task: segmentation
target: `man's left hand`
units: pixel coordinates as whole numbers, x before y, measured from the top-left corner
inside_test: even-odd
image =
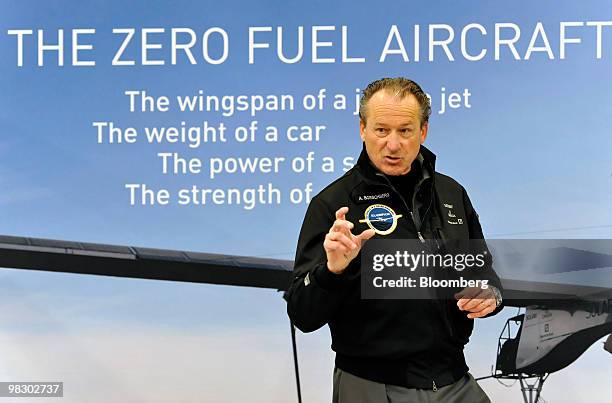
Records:
[[[495,295],[490,288],[484,289],[477,287],[468,287],[455,294],[455,298],[458,300],[457,305],[460,310],[468,312],[467,317],[471,319],[482,317],[487,315],[495,310],[497,306]]]

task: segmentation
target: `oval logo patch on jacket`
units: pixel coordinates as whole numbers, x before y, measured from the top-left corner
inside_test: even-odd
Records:
[[[359,220],[360,223],[365,223],[379,235],[387,235],[391,233],[396,229],[398,220],[402,215],[397,215],[392,208],[382,204],[375,204],[370,206],[365,210],[364,219]]]

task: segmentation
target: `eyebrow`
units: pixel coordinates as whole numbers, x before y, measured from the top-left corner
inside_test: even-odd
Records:
[[[409,122],[411,123],[404,123],[399,125],[399,127],[406,127],[413,126],[417,125],[413,122]],[[376,122],[376,121],[372,124],[375,126],[390,126],[386,123],[380,122]]]

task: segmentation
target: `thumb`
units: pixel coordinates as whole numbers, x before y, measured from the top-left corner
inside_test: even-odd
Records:
[[[357,236],[361,242],[364,242],[368,240],[374,236],[376,232],[372,229],[367,229]]]

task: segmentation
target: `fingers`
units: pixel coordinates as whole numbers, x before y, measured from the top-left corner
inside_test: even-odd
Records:
[[[329,231],[330,232],[341,232],[345,233],[351,240],[353,236],[350,231],[354,228],[354,224],[346,220],[346,214],[349,210],[348,207],[342,207],[335,212],[336,219],[333,224]]]
[[[329,251],[339,251],[346,254],[355,249],[358,246],[342,232],[331,232],[326,235],[324,243],[324,248]]]
[[[336,219],[339,220],[345,220],[345,216],[348,211],[349,211],[349,208],[345,206],[346,207],[342,207],[335,212]]]
[[[329,231],[328,235],[332,235],[334,236],[326,236],[326,241],[330,241],[327,245],[326,249],[330,250],[334,250],[340,246],[334,244],[333,241],[339,242],[346,248],[345,253],[348,253],[356,248],[360,248],[362,243],[375,235],[375,231],[372,229],[366,229],[357,236],[353,235],[351,232],[354,228],[354,224],[351,222],[346,220],[346,214],[349,210],[348,207],[342,207],[335,212],[336,219]],[[332,234],[341,234],[342,236],[335,235]]]
[[[476,298],[472,299],[466,301],[460,309],[465,311],[472,312],[476,312],[483,308],[483,304],[487,304],[492,301],[494,301],[494,299],[484,298]]]
[[[337,219],[333,224],[329,232],[344,232],[348,234],[353,229],[354,225],[354,224],[348,221],[344,220]]]
[[[366,229],[360,234],[356,237],[362,242],[363,242],[373,237],[376,233],[373,229]]]
[[[496,306],[496,301],[492,292],[488,289],[483,289],[475,287],[471,288],[467,288],[456,294],[455,297],[459,299],[457,303],[458,309],[469,312],[467,317],[471,319],[482,317],[487,315],[495,310]]]
[[[491,297],[487,291],[480,288],[475,287],[471,288],[467,288],[463,290],[455,295],[456,299],[459,295],[459,299],[457,305],[460,310],[464,310],[471,311],[485,299],[487,299]]]
[[[495,310],[496,306],[495,300],[485,299],[482,303],[475,308],[476,309],[466,316],[471,319],[482,317],[487,315]]]
[[[475,297],[483,291],[483,289],[479,287],[467,287],[455,294],[455,298],[458,299],[465,298],[469,299]]]

